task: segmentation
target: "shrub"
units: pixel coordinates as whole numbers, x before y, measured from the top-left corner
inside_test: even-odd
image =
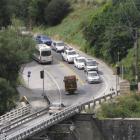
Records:
[[[115,102],[111,102],[102,104],[101,108],[100,109],[97,113],[99,117],[109,118],[113,118],[122,117],[122,118],[127,117],[140,117],[140,95],[138,94],[133,94],[129,96],[128,95],[117,98]]]
[[[16,90],[11,86],[10,86],[9,82],[5,79],[4,78],[0,78],[0,115],[1,115],[7,111],[8,111],[15,106],[15,104],[14,100],[15,102],[14,98],[13,98],[16,92]]]
[[[52,0],[49,4],[45,11],[45,17],[47,24],[52,25],[56,25],[61,22],[64,17],[69,13],[70,9],[70,3],[66,0]]]

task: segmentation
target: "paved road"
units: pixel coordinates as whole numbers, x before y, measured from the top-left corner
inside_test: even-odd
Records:
[[[21,87],[19,89],[21,96],[25,95],[30,100],[32,105],[36,108],[38,107],[41,108],[47,106],[46,102],[43,98],[42,93],[42,79],[40,79],[40,71],[44,69],[45,71],[45,94],[47,95],[51,102],[60,102],[60,100],[66,105],[71,105],[79,102],[86,101],[93,98],[98,97],[109,92],[109,90],[111,87],[115,88],[115,77],[110,69],[102,62],[98,60],[99,64],[99,69],[103,82],[99,84],[88,84],[85,80],[85,75],[83,70],[79,70],[72,65],[74,64],[66,64],[68,63],[62,61],[61,55],[58,53],[53,52],[54,60],[54,61],[52,65],[41,65],[34,61],[26,65],[23,71],[23,75],[22,76],[26,86],[30,88],[31,90],[26,89]],[[66,95],[65,91],[64,90],[64,86],[63,79],[65,75],[70,75],[73,74],[77,76],[78,80],[78,89],[75,95]],[[31,71],[31,76],[28,83],[28,80],[27,75],[28,71]],[[79,51],[79,55],[80,54],[87,57],[87,55]]]

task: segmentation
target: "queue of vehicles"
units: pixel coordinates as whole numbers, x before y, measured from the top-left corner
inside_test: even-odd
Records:
[[[36,50],[34,54],[33,53],[33,58],[39,62],[40,63],[50,63],[50,65],[53,61],[53,58],[51,50],[53,50],[57,52],[60,52],[62,57],[62,60],[67,62],[68,63],[73,63],[75,67],[79,69],[83,69],[85,73],[86,77],[86,81],[89,83],[100,83],[101,81],[100,74],[99,76],[98,69],[98,64],[94,59],[90,58],[86,58],[82,56],[81,56],[71,47],[67,45],[62,41],[51,40],[50,38],[44,35],[37,35],[35,38],[38,44],[36,46]]]

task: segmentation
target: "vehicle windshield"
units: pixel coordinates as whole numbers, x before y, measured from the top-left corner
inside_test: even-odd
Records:
[[[78,59],[78,62],[85,62],[85,59]]]
[[[98,74],[96,73],[88,73],[88,76],[95,77],[93,76],[98,76]]]
[[[57,42],[57,46],[64,46],[64,43],[62,42],[58,43]]]
[[[42,36],[42,39],[47,40],[48,40],[50,39],[46,36]]]
[[[88,66],[97,66],[97,65],[96,61],[90,61],[86,63]]]
[[[68,52],[68,55],[75,55],[77,53],[75,51],[72,51]]]
[[[41,54],[41,56],[50,56],[51,55],[51,51],[42,51]]]

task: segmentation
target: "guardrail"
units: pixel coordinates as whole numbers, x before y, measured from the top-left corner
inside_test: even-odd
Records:
[[[5,114],[1,116],[0,117],[0,124],[2,125],[17,118],[20,117],[21,117],[29,113],[30,113],[31,109],[31,106],[30,105],[26,105],[26,106],[19,107],[10,111],[11,112],[8,112]]]
[[[66,108],[59,112],[55,113],[44,119],[44,118],[41,119],[35,123],[25,128],[23,128],[13,133],[11,133],[0,140],[19,140],[24,139],[31,136],[32,135],[38,132],[60,122],[61,121],[65,120],[65,119],[70,117],[80,112],[85,109],[86,106],[90,107],[94,107],[98,104],[97,103],[101,104],[100,103],[107,100],[107,99],[111,99],[114,97],[112,96],[119,95],[114,93],[116,92],[113,92],[109,94],[103,96],[87,102],[74,105]]]
[[[14,128],[19,126],[20,125],[25,124],[23,123],[29,122],[29,121],[41,116],[42,115],[47,113],[49,108],[50,107],[43,109],[34,113],[27,115],[14,122],[9,122],[9,124],[4,126],[0,128],[1,132],[5,133],[10,130]]]
[[[81,104],[82,110],[85,110],[87,105],[89,109],[92,108],[94,109],[96,105],[101,104],[103,102],[109,100],[107,99],[111,99],[115,96],[118,96],[118,92],[117,94],[114,92],[111,93],[106,95],[103,95],[103,96],[89,101]]]

